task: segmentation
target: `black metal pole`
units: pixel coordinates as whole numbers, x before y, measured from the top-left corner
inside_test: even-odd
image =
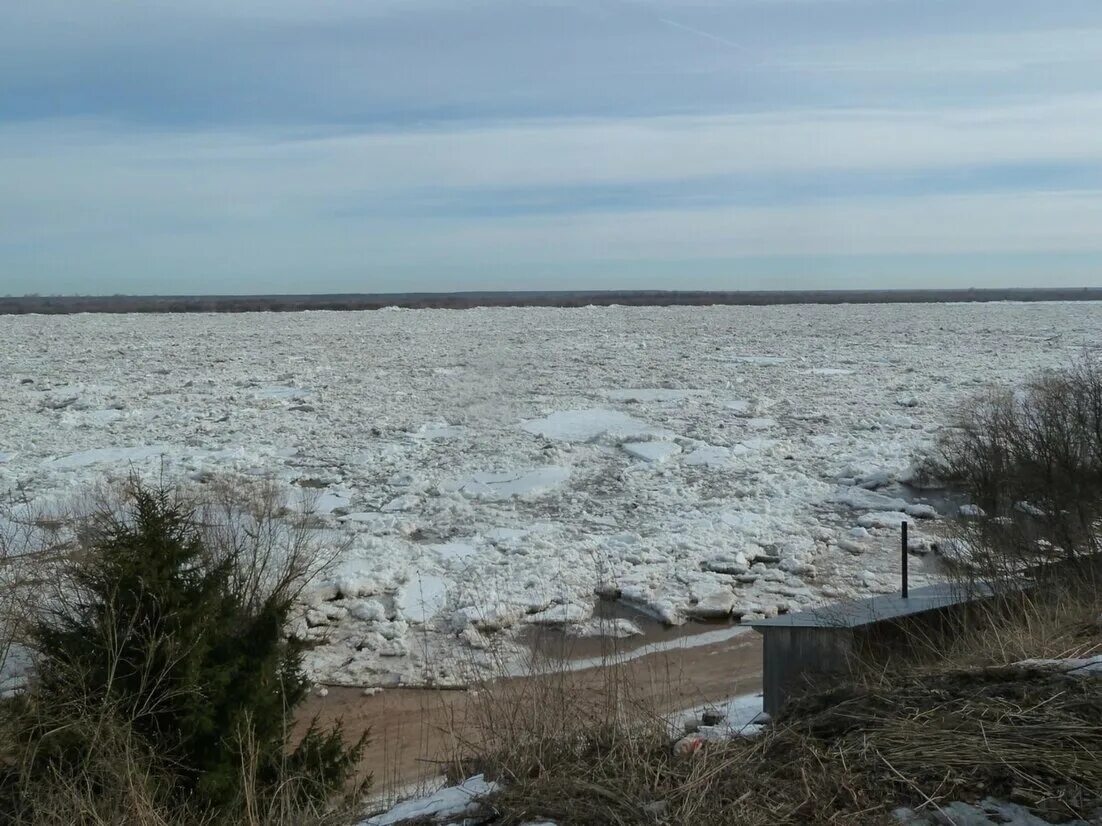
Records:
[[[901,543],[902,547],[902,598],[908,599],[908,524],[905,519],[901,524],[902,534],[902,539]]]

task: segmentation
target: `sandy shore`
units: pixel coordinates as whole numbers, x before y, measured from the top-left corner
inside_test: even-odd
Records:
[[[632,701],[659,712],[670,712],[761,690],[761,643],[758,635],[746,629],[714,642],[716,631],[703,625],[696,633],[686,633],[659,644],[644,638],[618,655],[619,668],[592,666],[592,643],[562,653],[566,656],[542,660],[541,674],[503,678],[475,690],[389,689],[368,697],[361,688],[330,687],[325,697],[314,693],[301,707],[298,717],[300,728],[316,716],[324,727],[340,718],[350,739],[365,731],[370,731],[370,740],[361,765],[362,774],[373,774],[376,791],[409,787],[442,773],[458,741],[474,737],[487,711],[487,694],[502,698],[501,703],[546,702],[549,696],[568,704],[572,697],[591,699],[607,691],[610,678],[627,685]]]

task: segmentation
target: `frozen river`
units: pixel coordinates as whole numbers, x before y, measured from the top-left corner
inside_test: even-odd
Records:
[[[920,538],[937,536],[940,522],[902,486],[914,456],[947,420],[955,402],[989,384],[1009,383],[1041,367],[1062,365],[1102,341],[1102,304],[1009,304],[446,310],[230,315],[0,316],[0,487],[41,502],[64,497],[90,481],[136,467],[197,479],[220,472],[270,477],[322,490],[319,506],[333,542],[352,541],[337,568],[316,584],[297,631],[325,641],[309,654],[308,667],[317,679],[348,684],[455,682],[513,657],[524,626],[568,623],[574,634],[590,634],[594,595],[614,596],[665,621],[772,613],[835,597],[896,587],[899,510],[908,510]],[[916,559],[916,580],[936,572],[932,555]]]

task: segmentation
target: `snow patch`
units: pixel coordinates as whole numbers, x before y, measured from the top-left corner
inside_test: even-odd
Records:
[[[991,798],[986,798],[975,804],[958,801],[940,803],[935,812],[899,808],[892,813],[895,819],[905,826],[940,826],[948,822],[960,826],[1055,826],[1052,822],[1036,815],[1024,806]],[[1085,820],[1064,821],[1062,826],[1090,826]]]
[[[360,826],[394,826],[398,824],[428,820],[439,822],[475,814],[478,809],[478,800],[500,789],[499,783],[485,780],[484,775],[477,775],[456,786],[443,788],[432,794],[402,802],[386,812],[369,818],[361,822]]]
[[[1088,658],[1038,659],[1031,659],[1018,662],[1017,665],[1035,667],[1058,672],[1073,676],[1102,676],[1102,654]]]

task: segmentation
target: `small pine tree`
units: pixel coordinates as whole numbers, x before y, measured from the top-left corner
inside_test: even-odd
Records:
[[[31,738],[44,738],[36,751],[54,772],[60,767],[78,768],[92,745],[79,727],[66,726],[62,735],[51,725],[49,708],[109,708],[167,766],[174,795],[190,804],[218,811],[242,799],[245,764],[260,793],[293,793],[315,801],[327,799],[346,782],[363,749],[364,740],[346,749],[339,727],[325,732],[312,725],[295,750],[288,749],[291,713],[307,693],[299,645],[282,634],[292,597],[281,588],[255,603],[234,589],[233,557],[219,559],[205,548],[191,511],[163,489],[152,490],[132,481],[126,513],[100,512],[90,531],[87,554],[71,572],[73,597],[38,625],[34,636],[39,655],[36,692],[39,721]]]

